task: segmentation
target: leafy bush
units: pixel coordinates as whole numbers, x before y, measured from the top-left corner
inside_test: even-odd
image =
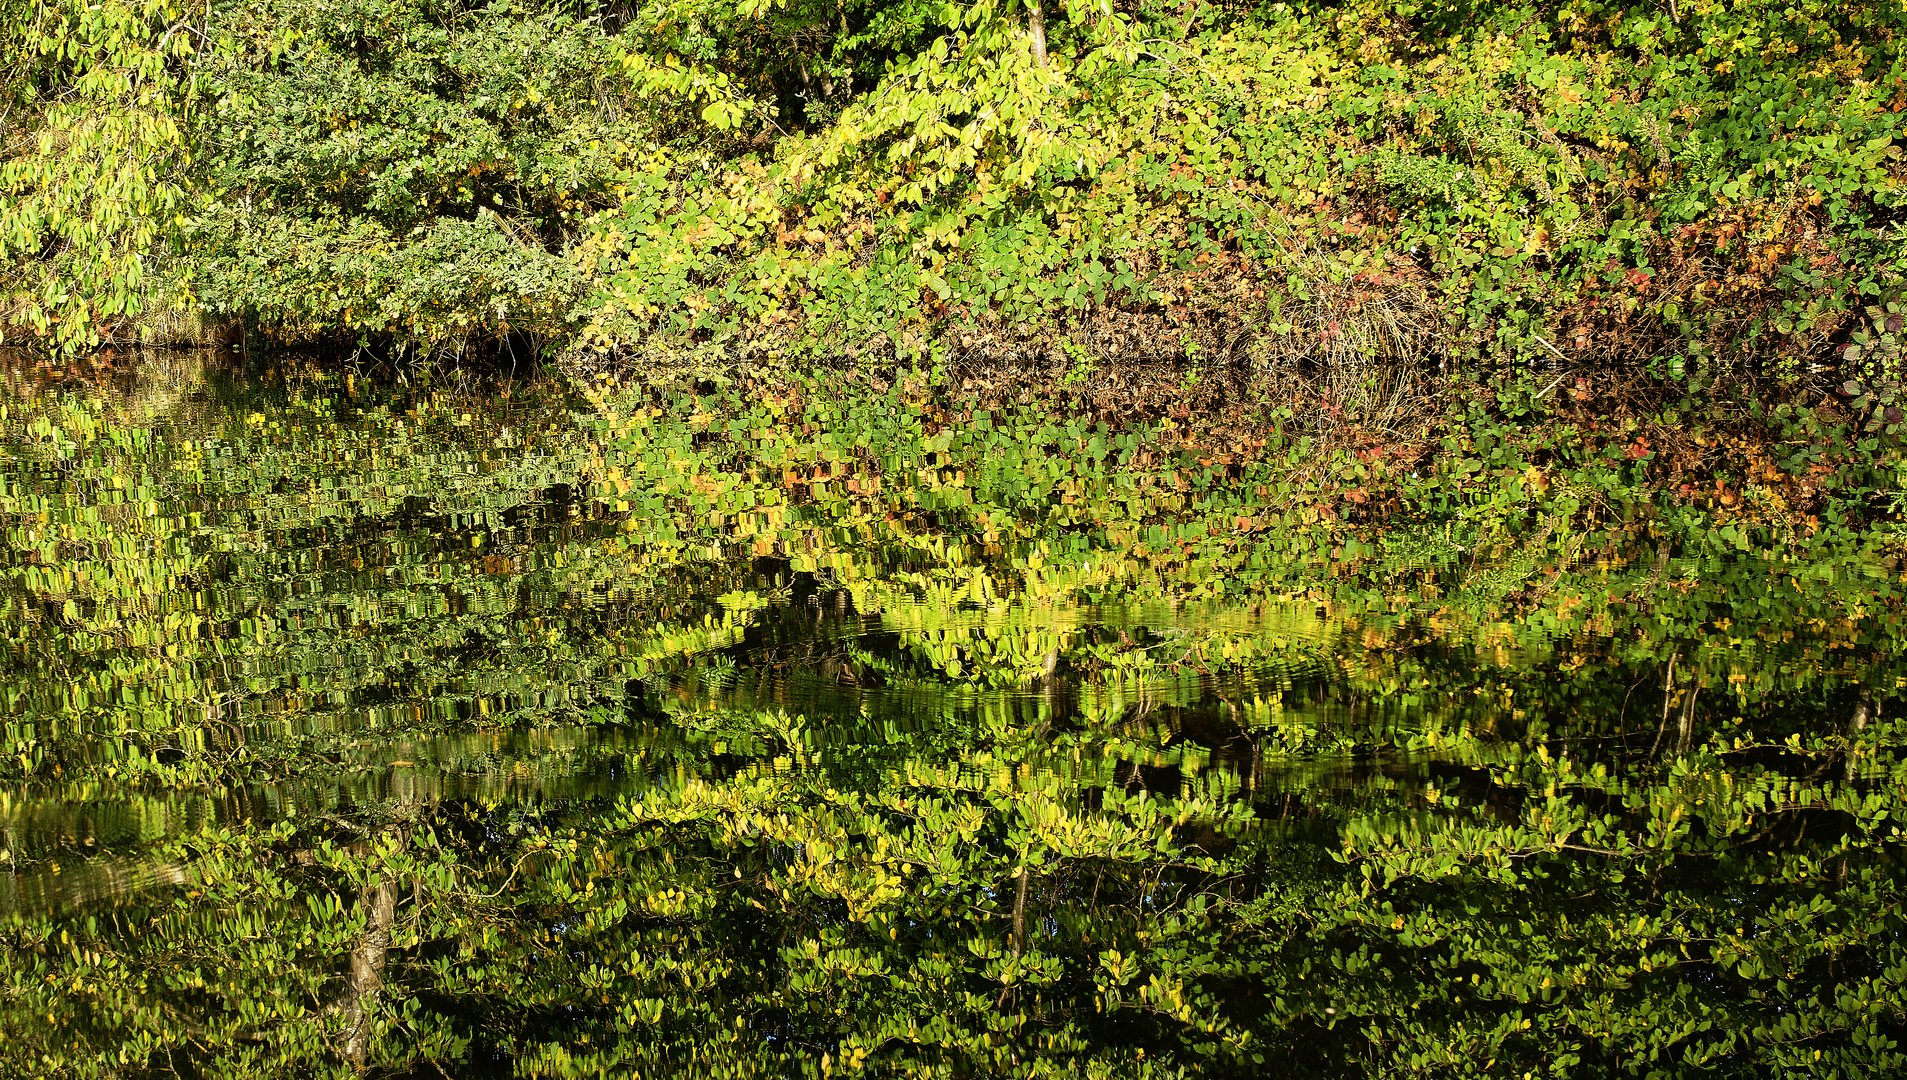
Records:
[[[679,237],[681,262],[713,269],[698,283],[671,273],[629,237],[649,226],[627,206],[605,214],[581,250],[596,286],[586,344],[611,348],[656,343],[822,350],[878,332],[893,349],[927,354],[955,328],[990,323],[1057,328],[1121,312],[1146,317],[1154,331],[1209,349],[1211,320],[1254,327],[1256,358],[1429,353],[1458,358],[1665,363],[1672,369],[1755,360],[1790,372],[1827,359],[1861,305],[1898,281],[1903,254],[1887,230],[1901,198],[1898,103],[1904,87],[1891,10],[1826,5],[1693,5],[1666,18],[1652,7],[1357,4],[1349,8],[1278,4],[1249,14],[1067,11],[1048,65],[1035,63],[1012,14],[985,4],[956,13],[937,40],[821,133],[779,140],[771,158],[677,184],[685,212],[701,209],[704,190],[753,175],[751,222],[778,206],[774,227],[710,228],[711,244]]]
[[[169,237],[167,271],[215,315],[249,314],[275,336],[364,335],[430,343],[529,328],[574,354],[778,358],[831,352],[941,360],[963,349],[1057,358],[1081,348],[1345,368],[1374,359],[1656,365],[1670,372],[1752,363],[1790,374],[1833,362],[1864,307],[1898,291],[1907,72],[1897,42],[1898,4],[1746,3],[1296,3],[1180,9],[1148,2],[949,5],[688,0],[583,8],[550,0],[249,0],[227,3],[179,33],[167,13],[118,1],[118,45],[11,77],[8,100],[40,104],[9,123],[44,142],[148,85],[130,73],[172,56],[153,114],[150,161],[186,161],[141,202],[118,189],[60,180],[77,217],[109,224],[122,281]],[[11,191],[46,192],[53,155],[13,137],[7,155]],[[51,216],[9,210],[6,252],[16,280],[33,238],[59,234]],[[75,22],[48,30],[15,16],[7,32],[53,56],[96,33]],[[106,287],[74,270],[63,279],[73,295],[98,297]],[[120,81],[60,97],[97,66]]]
[[[646,127],[599,20],[580,17],[559,3],[429,3],[416,0],[252,0],[221,13],[220,47],[200,71],[202,100],[193,130],[203,186],[183,238],[191,280],[206,308],[222,314],[248,313],[283,337],[381,333],[428,342],[556,325],[578,288],[578,277],[561,254],[580,217],[613,201],[613,183],[645,141]]]
[[[156,289],[145,260],[168,231],[183,203],[181,115],[184,97],[179,65],[197,47],[192,33],[178,33],[181,5],[168,0],[9,0],[0,19],[0,330],[13,323],[65,346],[84,346],[98,341],[102,326],[134,313]]]

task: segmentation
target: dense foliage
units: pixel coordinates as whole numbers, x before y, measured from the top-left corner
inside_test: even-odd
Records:
[[[1905,1072],[1907,576],[1901,130],[1907,106],[1899,5],[1786,0],[1163,4],[1148,0],[207,0],[0,0],[0,330],[66,355],[8,373],[0,410],[0,1066],[7,1075],[1418,1076],[1887,1076]],[[220,331],[254,341],[560,353],[568,381],[444,385],[451,371],[226,370],[200,352],[123,374],[100,342]],[[1693,396],[1624,389],[1637,370],[1691,380]],[[631,363],[688,378],[597,379]]]
[[[1899,288],[1903,78],[1897,3],[1417,3],[1213,5],[972,3],[673,0],[593,7],[539,0],[228,0],[186,13],[149,0],[10,0],[6,19],[0,250],[16,323],[63,340],[91,340],[145,299],[245,320],[265,334],[438,344],[524,332],[573,352],[761,359],[819,353],[939,359],[974,352],[1063,362],[1137,352],[1236,361],[1508,358],[1820,365]]]
[[[66,344],[93,343],[112,322],[134,315],[157,298],[152,266],[185,206],[182,127],[185,101],[179,69],[197,44],[192,33],[178,33],[180,5],[162,0],[86,4],[69,0],[7,0],[0,18],[0,330],[16,325]]]
[[[1792,415],[1738,424],[1671,418],[1729,452],[1708,477],[1682,472],[1647,421],[1533,443],[1513,397],[1451,419],[1436,463],[1279,438],[1237,449],[1172,423],[1103,426],[1033,407],[969,414],[923,390],[604,394],[583,401],[535,384],[397,391],[356,374],[204,370],[202,354],[88,389],[33,369],[0,403],[0,705],[0,882],[0,1067],[15,1075],[720,1075],[1329,1076],[1564,1075],[1891,1076],[1904,1067],[1901,811],[1907,797],[1899,703],[1907,673],[1900,535],[1874,504],[1884,478],[1839,462],[1860,433]]]

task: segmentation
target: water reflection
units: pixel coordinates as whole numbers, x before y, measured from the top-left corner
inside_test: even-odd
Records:
[[[1480,565],[1395,589],[1295,586],[1274,537],[1239,527],[1235,507],[1138,474],[1070,476],[1062,503],[960,454],[905,401],[795,415],[583,398],[552,382],[397,383],[307,369],[237,372],[196,356],[93,378],[10,367],[0,419],[0,660],[1,1061],[21,1075],[633,1075],[1255,1075],[1639,1070],[1881,1075],[1899,1066],[1906,983],[1897,812],[1907,799],[1893,699],[1902,683],[1898,572],[1866,549],[1796,562],[1619,547],[1514,594],[1541,567]],[[1035,417],[993,419],[1025,476],[1063,470],[1063,431]]]

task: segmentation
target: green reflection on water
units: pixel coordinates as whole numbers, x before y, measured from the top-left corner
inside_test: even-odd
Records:
[[[1881,1076],[1899,1071],[1907,963],[1901,924],[1900,577],[1879,552],[1852,540],[1746,553],[1668,533],[1644,535],[1555,489],[1494,539],[1466,507],[1314,542],[1258,520],[1278,510],[1278,465],[1209,466],[1136,436],[1020,412],[960,421],[905,398],[585,399],[539,383],[401,388],[301,370],[237,373],[174,357],[169,368],[86,388],[14,371],[0,413],[0,634],[0,832],[10,873],[0,885],[0,1062],[16,1075],[1243,1075],[1684,1074]]]

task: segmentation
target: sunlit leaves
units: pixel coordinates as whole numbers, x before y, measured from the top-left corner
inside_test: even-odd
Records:
[[[91,346],[165,294],[166,283],[154,280],[151,261],[175,228],[184,203],[182,121],[188,91],[180,69],[197,51],[202,30],[182,5],[161,0],[113,0],[92,4],[36,0],[10,5],[0,20],[0,141],[0,329],[16,323],[65,347]]]

